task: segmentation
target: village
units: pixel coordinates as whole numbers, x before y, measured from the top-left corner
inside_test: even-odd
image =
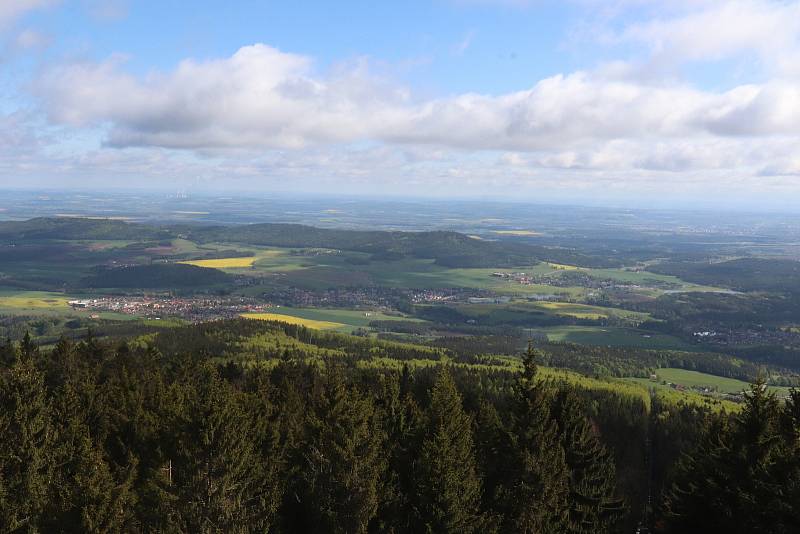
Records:
[[[68,305],[75,310],[88,310],[95,314],[102,312],[111,312],[153,319],[160,319],[166,317],[177,317],[192,322],[199,322],[217,319],[237,317],[243,313],[252,313],[263,312],[273,307],[271,303],[258,302],[254,299],[245,297],[181,297],[159,296],[108,296],[94,298],[68,301]]]

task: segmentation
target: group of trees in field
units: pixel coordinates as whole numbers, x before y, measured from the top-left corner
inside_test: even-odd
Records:
[[[18,344],[0,345],[0,531],[337,532],[489,532],[567,533],[628,532],[643,518],[665,532],[715,532],[713,525],[726,525],[731,532],[793,532],[797,530],[800,463],[800,396],[794,394],[783,404],[756,385],[739,414],[715,414],[687,406],[653,404],[651,412],[611,391],[589,391],[539,377],[536,351],[527,351],[522,372],[439,364],[418,366],[378,364],[403,346],[381,343],[380,360],[373,361],[368,340],[321,333],[295,326],[233,321],[174,329],[127,342],[103,342],[91,337],[76,343],[63,339],[49,350],[39,349],[27,336]],[[252,352],[254,340],[293,347],[268,359],[234,359],[231,346]],[[641,514],[649,488],[655,502],[651,516]],[[651,455],[648,469],[638,460]]]

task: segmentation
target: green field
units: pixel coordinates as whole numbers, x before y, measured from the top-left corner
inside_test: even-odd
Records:
[[[0,290],[0,314],[15,315],[62,315],[71,313],[71,308],[67,303],[70,297],[62,293],[58,293],[41,291],[22,291],[10,289],[8,290]]]
[[[546,334],[550,341],[565,342],[589,345],[612,346],[644,348],[672,350],[694,350],[694,347],[672,336],[647,332],[631,328],[600,326],[552,326],[532,329],[532,332]]]
[[[582,319],[590,319],[615,318],[624,319],[633,322],[640,322],[650,319],[650,314],[626,310],[620,308],[593,306],[584,304],[561,302],[535,302],[528,305],[556,315],[569,316]]]
[[[661,382],[668,382],[691,388],[709,388],[714,391],[734,394],[749,390],[750,384],[740,380],[712,375],[695,371],[672,368],[661,368],[656,371],[657,381],[639,378],[627,379],[649,387],[664,388],[671,388]],[[788,394],[789,388],[785,387],[769,386],[770,390],[776,392],[780,397]]]

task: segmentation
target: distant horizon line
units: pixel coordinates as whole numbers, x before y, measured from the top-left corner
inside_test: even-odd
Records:
[[[210,188],[197,189],[177,187],[173,189],[144,187],[114,187],[110,188],[59,186],[1,186],[0,191],[37,194],[48,193],[127,195],[155,195],[165,198],[173,197],[177,199],[198,198],[261,198],[265,200],[278,197],[296,200],[313,199],[334,199],[342,201],[373,201],[426,204],[461,203],[486,203],[551,207],[561,207],[639,212],[731,213],[758,215],[785,215],[800,216],[800,209],[791,211],[789,206],[744,206],[736,204],[683,203],[679,206],[630,206],[631,202],[640,204],[645,197],[631,197],[627,199],[614,201],[599,198],[594,203],[584,198],[578,199],[544,198],[534,199],[487,195],[453,196],[448,198],[443,196],[416,196],[389,192],[382,194],[371,192],[356,193],[352,192],[337,193],[326,191],[297,191],[254,189],[239,189],[227,191]],[[182,198],[176,195],[187,195]]]

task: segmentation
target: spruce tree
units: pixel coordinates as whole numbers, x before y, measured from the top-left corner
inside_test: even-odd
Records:
[[[478,476],[473,442],[472,421],[463,409],[461,397],[447,367],[441,367],[430,393],[430,404],[426,414],[426,434],[422,444],[416,471],[417,493],[417,509],[422,528],[428,532],[454,533],[486,532],[485,521],[480,511],[481,491],[481,482]]]
[[[305,507],[309,512],[310,530],[314,532],[365,533],[378,510],[378,499],[386,465],[383,455],[384,439],[373,400],[346,384],[337,364],[328,360],[323,390],[313,401],[312,410],[308,413],[305,461],[300,474],[305,496]]]
[[[43,527],[44,531],[107,532],[130,530],[134,524],[134,511],[135,493],[133,489],[133,481],[135,473],[135,462],[121,473],[121,481],[117,479],[103,451],[93,440],[84,419],[85,410],[80,406],[80,400],[72,384],[68,383],[58,397],[54,410],[58,436],[53,451],[57,465],[50,487],[51,497]]]
[[[253,431],[253,421],[231,387],[220,379],[215,369],[208,363],[196,370],[192,382],[182,385],[189,397],[184,418],[173,443],[168,448],[168,460],[162,468],[161,485],[168,526],[164,529],[203,533],[212,532],[241,532],[248,529],[268,530],[275,518],[264,495],[270,493],[270,488],[265,487],[263,466],[257,453],[257,444]]]
[[[586,418],[579,398],[571,388],[563,387],[555,397],[553,415],[558,425],[569,473],[569,519],[566,532],[590,534],[609,531],[621,518],[624,512],[623,502],[615,496],[615,467],[612,455],[602,444]]]
[[[51,451],[53,436],[50,407],[44,386],[43,374],[34,366],[30,352],[26,352],[6,371],[0,371],[0,461],[0,531],[6,532],[19,531],[35,531],[40,523],[41,515],[47,504],[48,490],[53,470],[53,457]]]
[[[509,476],[501,490],[502,509],[504,517],[504,530],[525,533],[562,533],[567,527],[569,516],[568,496],[569,492],[569,473],[557,426],[551,415],[551,394],[548,387],[537,379],[536,352],[529,346],[524,359],[524,368],[518,383],[511,430],[509,438],[512,455],[509,459]]]

